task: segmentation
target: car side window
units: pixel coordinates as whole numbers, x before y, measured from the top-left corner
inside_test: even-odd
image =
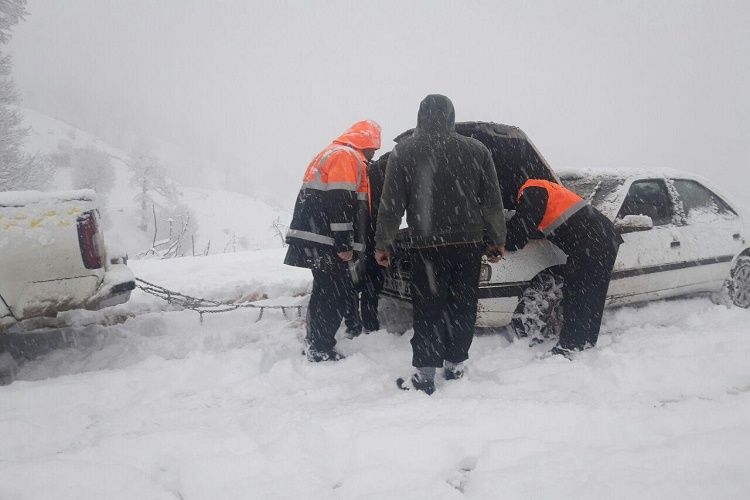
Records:
[[[685,215],[689,222],[692,220],[703,219],[712,215],[736,215],[736,213],[729,205],[716,195],[696,181],[683,179],[674,179],[674,185],[679,195],[684,207]]]
[[[665,184],[662,180],[644,180],[634,182],[631,186],[618,214],[618,219],[628,215],[645,215],[650,217],[653,221],[654,226],[665,225],[672,223],[673,219],[673,212],[671,199]]]

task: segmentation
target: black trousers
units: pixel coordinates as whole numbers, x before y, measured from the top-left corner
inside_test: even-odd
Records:
[[[414,336],[411,340],[413,355],[412,365],[416,367],[442,367],[444,360],[456,363],[466,360],[473,338],[477,312],[478,288],[483,244],[459,244],[446,246],[414,249],[411,254],[412,295]]]
[[[307,330],[306,339],[311,349],[321,351],[330,351],[336,344],[335,335],[347,310],[348,302],[354,293],[351,275],[345,263],[341,263],[338,267],[331,271],[312,270],[313,278],[313,287],[307,313]]]
[[[560,335],[559,344],[563,348],[575,350],[583,349],[586,345],[595,346],[598,339],[608,289],[612,272],[616,258],[618,248],[603,248],[599,247],[596,254],[584,251],[577,255],[569,255],[564,273],[563,302],[563,323]]]
[[[382,289],[385,277],[383,268],[377,264],[373,255],[367,255],[363,264],[363,268],[358,281],[354,287],[354,293],[350,299],[344,320],[348,331],[360,332],[363,328],[369,331],[376,331],[380,329],[378,315],[378,304],[379,294]]]

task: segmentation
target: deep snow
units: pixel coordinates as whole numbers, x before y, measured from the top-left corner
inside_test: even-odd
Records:
[[[79,326],[68,330],[76,345],[25,364],[16,382],[0,389],[0,499],[60,499],[441,498],[748,498],[750,492],[750,335],[748,311],[716,306],[706,299],[681,300],[607,312],[599,346],[570,362],[559,357],[538,359],[543,346],[535,350],[497,334],[477,336],[466,381],[441,382],[434,396],[397,391],[393,379],[410,373],[409,333],[401,338],[383,331],[338,343],[348,358],[336,364],[308,364],[300,354],[303,324],[270,310],[256,323],[257,311],[243,310],[206,317],[202,326],[192,311],[170,311],[156,299],[138,292],[129,303],[106,311],[68,314],[73,325],[129,314],[124,324]],[[300,303],[311,285],[308,271],[282,266],[283,249],[161,261],[130,261],[137,276],[192,294],[230,300],[268,296],[272,302]]]

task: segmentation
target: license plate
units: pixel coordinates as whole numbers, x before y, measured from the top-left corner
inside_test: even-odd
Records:
[[[384,283],[384,288],[389,291],[394,293],[403,298],[410,298],[411,294],[411,284],[403,279],[397,278],[391,276],[387,276]]]

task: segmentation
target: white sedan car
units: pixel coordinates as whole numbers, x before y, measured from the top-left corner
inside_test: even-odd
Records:
[[[743,308],[750,308],[750,215],[704,180],[683,172],[646,170],[568,170],[551,176],[586,199],[615,223],[623,236],[608,293],[608,306],[616,306],[680,296],[707,294]],[[497,264],[483,263],[479,287],[478,326],[497,327],[510,325],[519,336],[545,336],[556,333],[560,325],[560,300],[562,296],[562,279],[558,270],[568,257],[548,240],[535,240],[519,252],[511,252]],[[408,304],[410,293],[408,252],[397,250],[395,262],[387,272],[382,302],[383,319],[390,330],[404,330],[404,306]],[[518,173],[512,164],[498,165],[497,151],[487,141],[483,141],[492,151],[501,181]],[[532,162],[524,160],[521,165],[546,163],[535,150],[528,149],[537,159]],[[504,190],[514,190],[516,181],[502,185]],[[503,192],[507,207],[513,200]]]
[[[0,192],[0,335],[9,329],[25,329],[44,324],[44,318],[54,318],[57,313],[73,309],[98,309],[127,301],[135,285],[135,279],[124,258],[107,256],[94,192],[89,190],[65,192]]]

